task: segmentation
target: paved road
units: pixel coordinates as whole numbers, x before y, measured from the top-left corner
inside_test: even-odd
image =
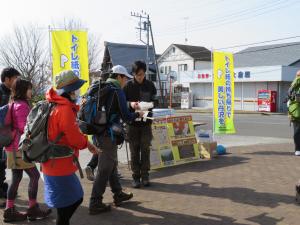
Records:
[[[272,115],[250,114],[235,114],[235,127],[237,132],[236,135],[247,136],[269,137],[286,138],[291,138],[292,134],[292,127],[289,126],[289,121],[286,115]],[[204,129],[212,129],[212,114],[196,113],[192,113],[193,119],[195,121],[208,122],[207,126],[203,126]]]

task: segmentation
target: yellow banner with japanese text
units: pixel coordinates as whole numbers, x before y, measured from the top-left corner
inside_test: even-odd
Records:
[[[67,70],[72,70],[76,75],[82,79],[88,81],[80,88],[80,94],[83,95],[87,90],[89,86],[89,79],[88,56],[87,31],[51,31],[52,43],[52,50],[53,72],[53,84],[55,81],[55,76],[62,71]]]
[[[218,52],[213,52],[213,58],[214,90],[214,133],[229,134],[235,133],[234,120],[234,70],[233,55],[232,53]]]

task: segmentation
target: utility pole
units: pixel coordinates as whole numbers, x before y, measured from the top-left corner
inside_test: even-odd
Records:
[[[150,78],[149,73],[149,15],[142,11],[142,14],[134,12],[131,12],[131,16],[138,18],[139,18],[138,28],[137,26],[136,29],[139,30],[139,36],[140,41],[146,45],[146,78],[148,79]],[[142,32],[146,32],[146,41],[143,40],[142,36]]]
[[[149,55],[149,44],[150,40],[149,35],[151,35],[152,45],[153,52],[156,69],[157,77],[159,82],[159,86],[162,104],[164,104],[163,92],[160,77],[159,70],[156,57],[156,53],[155,48],[153,34],[152,30],[152,26],[150,20],[149,14],[145,13],[147,12],[142,11],[142,14],[134,12],[131,12],[131,16],[138,18],[139,18],[138,28],[137,26],[136,29],[140,31],[139,32],[140,41],[146,45],[146,66],[147,70],[146,73],[147,79],[150,79],[149,72],[149,60],[150,62]],[[143,30],[145,32],[146,30],[146,39],[147,37],[146,43],[142,38],[142,34]],[[143,27],[142,29],[142,25],[143,23]]]
[[[183,20],[184,18],[185,26],[185,43],[186,45],[188,41],[187,36],[187,20],[190,18],[188,17],[184,17]]]

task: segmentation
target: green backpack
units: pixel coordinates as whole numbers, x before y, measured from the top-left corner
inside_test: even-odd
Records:
[[[299,121],[300,123],[300,77],[297,77],[292,83],[292,84],[289,90],[288,97],[289,101],[288,102],[288,113],[291,118],[292,121]]]

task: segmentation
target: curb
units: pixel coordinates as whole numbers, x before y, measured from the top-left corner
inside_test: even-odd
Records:
[[[287,113],[273,112],[265,112],[249,111],[240,111],[238,110],[233,112],[236,114],[252,114],[269,115],[286,115],[287,117]],[[178,113],[212,113],[212,110],[200,110],[194,109],[196,110],[191,109],[185,110],[179,109],[175,109],[175,112]]]

